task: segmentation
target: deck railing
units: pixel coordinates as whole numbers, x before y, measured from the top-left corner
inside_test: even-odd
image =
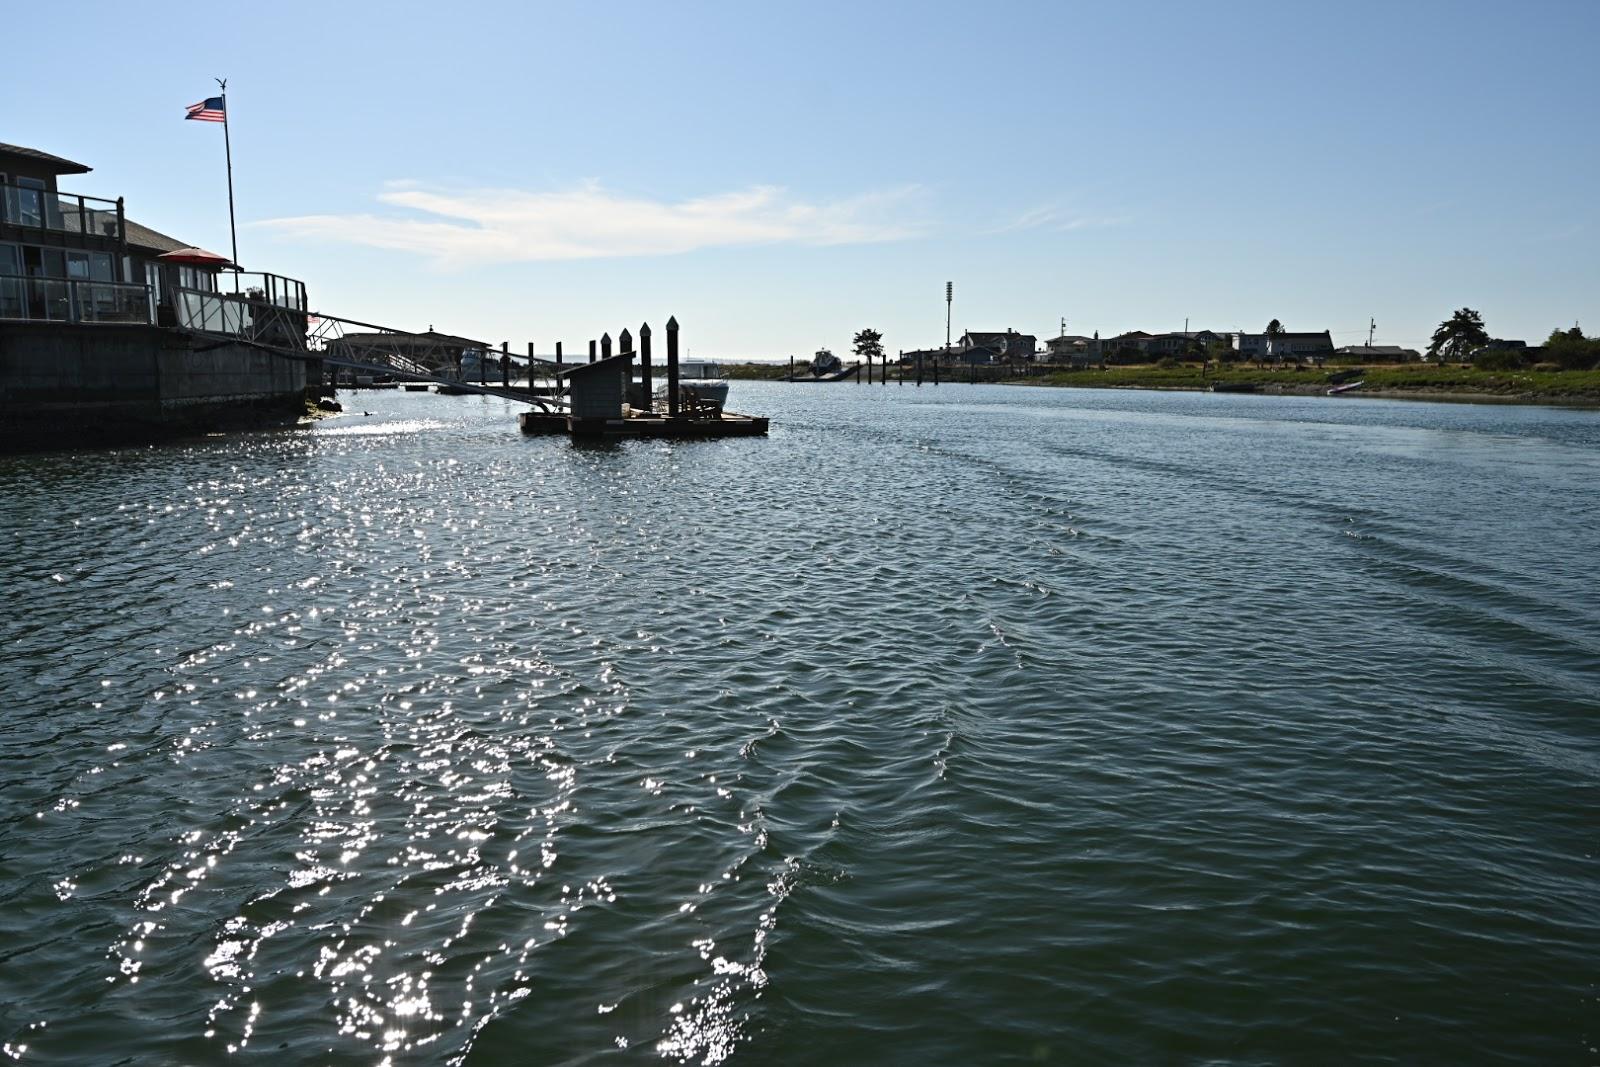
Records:
[[[304,312],[308,310],[305,284],[299,280],[263,272],[241,272],[236,276],[239,295],[293,311]],[[220,285],[225,276],[218,276]]]
[[[0,181],[0,222],[47,232],[87,235],[101,237],[120,242],[124,237],[124,218],[121,201],[56,192]]]
[[[0,320],[32,322],[105,323],[151,324],[152,320],[152,302],[148,286],[101,281],[0,275]]]
[[[182,288],[171,289],[177,324],[181,328],[209,333],[248,337],[254,332],[254,311],[248,299],[234,295]]]

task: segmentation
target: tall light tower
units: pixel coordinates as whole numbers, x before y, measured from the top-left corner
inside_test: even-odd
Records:
[[[947,326],[946,349],[948,350],[951,345],[951,307],[953,299],[953,282],[947,281],[946,288],[947,316]]]

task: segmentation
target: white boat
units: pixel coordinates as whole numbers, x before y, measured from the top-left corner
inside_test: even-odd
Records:
[[[827,348],[823,348],[818,350],[810,364],[809,369],[813,376],[819,376],[838,373],[843,367],[842,361]]]
[[[703,401],[708,401],[720,405],[726,402],[730,379],[717,362],[685,360],[679,363],[679,384],[680,394],[689,393]],[[661,384],[655,389],[658,396],[665,399],[667,394],[664,371],[662,377],[657,379]]]

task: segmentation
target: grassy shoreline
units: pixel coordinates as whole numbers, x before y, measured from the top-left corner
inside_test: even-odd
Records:
[[[1325,395],[1335,384],[1334,375],[1341,381],[1361,380],[1364,384],[1344,396],[1483,402],[1557,403],[1580,405],[1600,405],[1600,370],[1577,371],[1536,368],[1496,371],[1463,366],[1410,364],[1360,368],[1353,376],[1350,368],[1257,369],[1247,366],[1202,369],[1193,365],[1170,367],[1143,365],[1059,372],[1039,378],[1018,380],[1017,384],[1060,387],[1206,390],[1216,385],[1255,386],[1257,392],[1268,395]]]
[[[1171,366],[1144,364],[1093,369],[1061,370],[1031,377],[1001,378],[988,367],[984,376],[990,383],[1025,386],[1193,391],[1210,390],[1214,385],[1251,386],[1261,395],[1322,396],[1338,381],[1363,380],[1365,385],[1342,395],[1354,397],[1493,403],[1530,403],[1600,406],[1600,370],[1561,370],[1544,367],[1512,370],[1488,370],[1467,366],[1412,364],[1363,367],[1351,378],[1351,367],[1260,369],[1247,365],[1202,368],[1194,363]],[[743,380],[777,380],[789,374],[785,364],[737,363],[724,365],[733,378]],[[946,370],[946,381],[965,381],[965,371]]]

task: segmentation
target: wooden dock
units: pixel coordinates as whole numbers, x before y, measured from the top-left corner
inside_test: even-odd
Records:
[[[567,434],[575,438],[625,437],[646,439],[667,438],[712,438],[768,435],[768,418],[725,412],[712,416],[683,415],[675,416],[630,410],[628,416],[616,418],[577,418],[564,413],[526,412],[518,415],[522,432],[530,435]]]

